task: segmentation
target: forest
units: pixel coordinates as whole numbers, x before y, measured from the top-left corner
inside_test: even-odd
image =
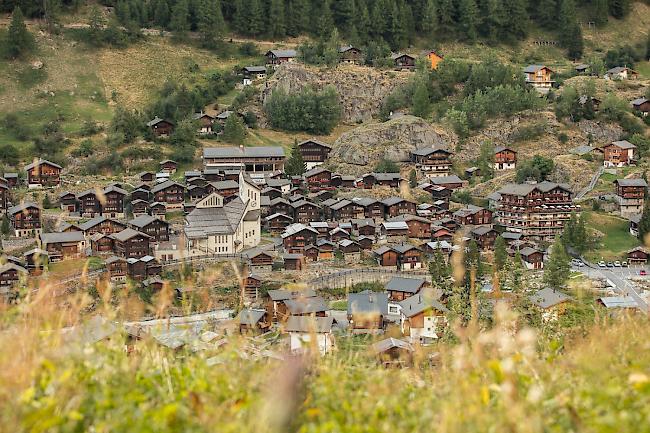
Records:
[[[125,26],[152,27],[173,31],[181,38],[189,31],[200,32],[206,45],[213,44],[227,32],[253,37],[266,37],[276,39],[306,35],[327,38],[336,27],[343,38],[354,44],[385,43],[392,50],[399,50],[412,45],[417,37],[430,38],[433,42],[445,40],[503,42],[510,43],[526,38],[532,25],[557,33],[558,42],[570,50],[581,51],[581,36],[580,21],[588,20],[598,26],[606,24],[610,18],[623,18],[630,12],[632,0],[359,0],[101,0],[102,5],[114,7],[118,21]],[[53,19],[65,10],[79,7],[83,0],[6,0],[0,4],[0,11],[9,12],[18,4],[27,16]]]

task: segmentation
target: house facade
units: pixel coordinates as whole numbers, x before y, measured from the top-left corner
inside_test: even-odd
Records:
[[[604,156],[603,163],[603,167],[622,167],[630,165],[635,161],[635,152],[636,146],[628,141],[626,140],[622,140],[613,142],[603,147],[602,150]]]
[[[644,207],[644,200],[648,185],[644,179],[638,178],[633,179],[618,179],[614,181],[616,188],[616,193],[620,214],[624,217],[628,217],[631,215],[641,213]]]

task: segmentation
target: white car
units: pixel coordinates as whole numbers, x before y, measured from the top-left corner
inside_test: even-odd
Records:
[[[615,261],[614,263],[614,267],[621,267],[621,262],[619,261]]]
[[[606,263],[603,261],[599,261],[598,264],[598,266],[602,268],[606,267]]]

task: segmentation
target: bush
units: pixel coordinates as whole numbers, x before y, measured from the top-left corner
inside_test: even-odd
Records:
[[[519,183],[529,180],[534,180],[540,182],[545,181],[554,168],[554,162],[552,159],[539,155],[535,155],[534,157],[519,164],[516,171],[516,181]]]
[[[383,158],[377,163],[374,171],[377,173],[399,173],[400,171],[399,166],[393,161]]]
[[[0,146],[0,160],[4,163],[13,166],[17,165],[19,161],[19,151],[14,145],[10,144],[4,144]]]
[[[18,140],[23,141],[29,140],[32,136],[33,132],[27,124],[20,118],[14,113],[8,113],[4,118],[2,122],[3,128],[7,130],[12,136]]]
[[[90,139],[86,139],[81,142],[78,148],[72,151],[71,155],[75,157],[87,157],[91,155],[93,153],[94,149],[93,143]]]

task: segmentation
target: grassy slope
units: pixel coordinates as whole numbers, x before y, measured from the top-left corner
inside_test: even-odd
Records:
[[[586,257],[593,261],[604,260],[617,260],[624,259],[624,252],[638,245],[639,241],[629,233],[629,222],[625,219],[613,215],[594,212],[585,212],[588,219],[588,227],[592,229],[600,232],[604,235],[596,249],[587,252]]]

